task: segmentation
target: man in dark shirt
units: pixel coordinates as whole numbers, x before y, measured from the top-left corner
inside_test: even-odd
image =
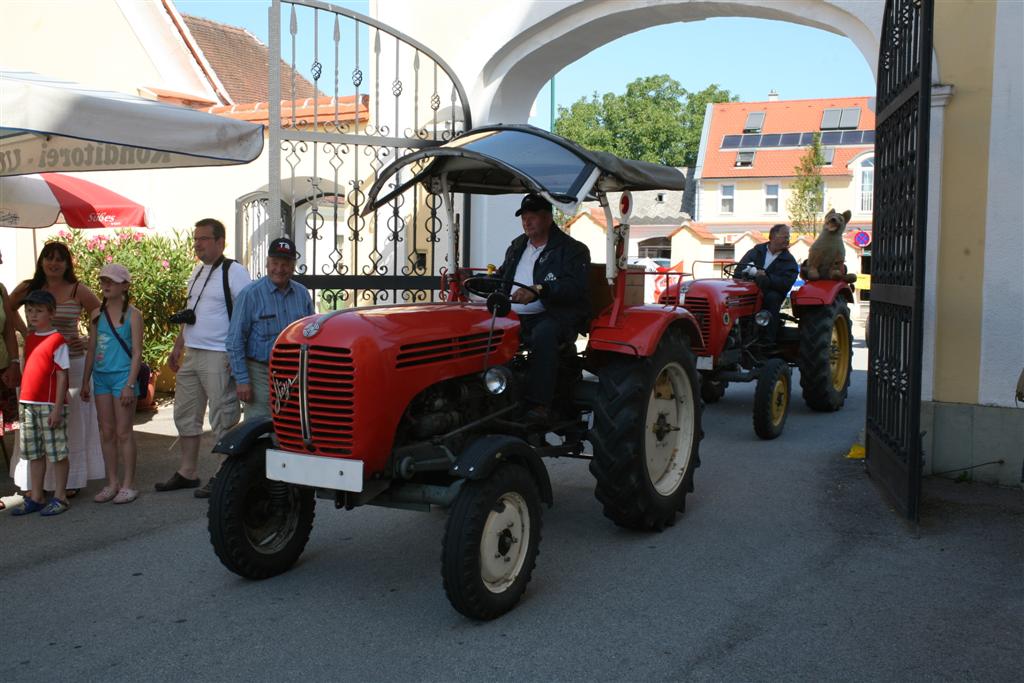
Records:
[[[508,249],[498,275],[507,281],[515,281],[533,288],[511,287],[511,298],[514,311],[519,315],[523,338],[532,351],[525,398],[531,406],[527,416],[528,421],[543,422],[550,419],[550,408],[554,395],[559,362],[558,345],[575,340],[579,332],[585,331],[590,314],[590,307],[587,276],[590,259],[588,247],[563,232],[553,221],[551,204],[539,194],[527,194],[515,216],[521,218],[524,234],[514,239]]]
[[[773,341],[777,333],[780,309],[799,274],[799,267],[788,249],[790,242],[790,227],[784,224],[776,224],[769,230],[769,242],[757,245],[748,251],[739,262],[736,268],[737,275],[753,278],[763,293],[763,309],[771,312],[773,319],[768,331],[768,339]]]

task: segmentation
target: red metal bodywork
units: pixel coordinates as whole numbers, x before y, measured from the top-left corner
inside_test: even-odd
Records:
[[[697,321],[691,313],[682,307],[651,305],[607,309],[591,323],[588,348],[644,357],[652,355],[666,329],[675,322],[682,321],[690,333],[691,343],[696,344],[700,339],[700,332]]]
[[[756,284],[752,282],[728,279],[703,279],[684,283],[687,286],[683,306],[695,316],[700,327],[702,345],[693,344],[693,349],[698,355],[717,357],[724,348],[729,332],[738,319],[753,315],[760,310],[762,303],[762,295]],[[666,292],[665,300],[678,300],[678,286],[673,286]]]
[[[794,312],[798,313],[800,308],[810,306],[830,305],[841,296],[849,302],[853,301],[853,294],[849,285],[843,281],[835,280],[819,280],[807,282],[793,292],[790,299]]]
[[[282,448],[293,452],[362,460],[367,478],[383,470],[392,449],[397,427],[409,402],[421,391],[443,380],[482,372],[492,318],[483,304],[442,303],[360,308],[306,318],[289,325],[277,339],[271,359],[271,402],[279,400],[279,408],[273,411],[275,430]],[[515,316],[495,319],[489,366],[510,362],[519,348],[519,321]],[[309,358],[308,386],[283,389],[291,379],[300,377],[298,360],[302,346]],[[312,436],[307,440],[301,437],[301,389],[307,390]],[[320,330],[307,337],[303,332],[316,321],[320,322]]]

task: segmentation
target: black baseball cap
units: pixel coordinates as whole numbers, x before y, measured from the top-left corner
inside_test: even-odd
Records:
[[[56,304],[55,297],[49,292],[42,290],[34,290],[27,293],[20,305],[37,304],[44,305],[52,309],[56,309]]]
[[[543,211],[552,212],[552,206],[550,202],[538,194],[534,193],[530,193],[523,197],[520,208],[515,213],[516,218],[526,211]]]
[[[285,258],[294,260],[299,258],[300,254],[296,251],[296,247],[294,243],[291,239],[282,237],[274,240],[270,243],[268,251],[268,257],[274,257]]]

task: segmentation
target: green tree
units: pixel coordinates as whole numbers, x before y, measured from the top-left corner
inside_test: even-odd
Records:
[[[794,169],[796,174],[787,203],[787,209],[793,230],[800,234],[810,234],[816,237],[819,231],[824,197],[824,181],[821,175],[821,168],[824,163],[819,134],[814,133],[812,142]]]
[[[591,98],[581,98],[568,107],[560,107],[553,132],[591,149],[611,152],[625,158],[654,162],[674,166],[695,165],[706,108],[709,102],[735,101],[739,98],[713,84],[696,93],[690,93],[667,74],[639,78],[628,84],[624,94],[606,93],[600,96],[595,92]]]

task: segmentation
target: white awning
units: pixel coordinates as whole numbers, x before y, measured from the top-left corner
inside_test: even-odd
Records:
[[[263,126],[120,93],[93,89],[29,72],[0,70],[0,177],[42,172],[147,169],[242,164],[252,161],[261,153],[264,143]]]

